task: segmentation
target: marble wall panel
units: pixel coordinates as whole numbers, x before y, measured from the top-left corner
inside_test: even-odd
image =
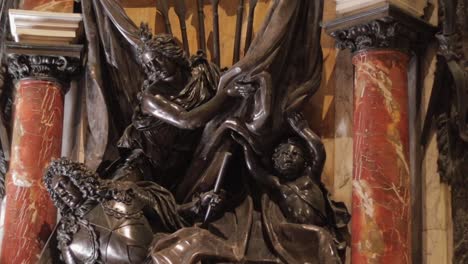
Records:
[[[437,171],[437,161],[438,153],[434,128],[428,144],[423,154],[422,172],[423,180],[423,263],[428,264],[448,264],[452,263],[453,242],[452,229],[451,204],[451,192],[450,187],[446,184],[441,182],[440,176]],[[425,119],[433,84],[437,57],[436,59],[437,44],[433,42],[428,45],[427,51],[424,55],[421,66],[424,77],[421,95],[421,120]]]
[[[39,11],[58,12],[72,13],[73,12],[74,0],[22,0],[20,4],[20,9]]]

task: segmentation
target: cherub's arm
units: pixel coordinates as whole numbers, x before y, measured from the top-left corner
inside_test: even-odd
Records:
[[[312,158],[311,165],[314,171],[319,174],[322,172],[326,157],[326,153],[322,142],[318,135],[313,132],[310,128],[307,122],[304,118],[300,113],[295,112],[289,114],[287,118],[288,122],[296,133],[305,140],[307,146]]]
[[[242,138],[236,135],[233,135],[234,140],[238,142],[243,148],[247,167],[250,173],[256,181],[257,181],[262,185],[272,190],[278,190],[281,186],[279,180],[276,176],[272,175],[265,170],[258,160],[254,152],[248,143]]]

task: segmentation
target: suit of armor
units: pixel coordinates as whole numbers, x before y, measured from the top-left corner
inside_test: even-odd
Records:
[[[99,261],[103,263],[111,264],[118,263],[141,263],[145,260],[148,248],[152,240],[153,236],[151,227],[142,212],[143,206],[133,201],[128,204],[114,201],[105,202],[97,205],[87,213],[77,223],[78,232],[74,234],[71,243],[61,251],[66,263],[94,263]]]
[[[60,159],[51,163],[44,177],[45,185],[54,203],[60,210],[62,216],[57,229],[58,246],[61,252],[61,257],[67,264],[116,263],[143,263],[153,238],[153,231],[174,231],[184,226],[184,221],[178,211],[187,208],[191,209],[191,203],[186,206],[178,206],[170,192],[156,183],[148,182],[111,181],[99,179],[97,175],[87,169],[84,165],[72,162],[65,159]]]

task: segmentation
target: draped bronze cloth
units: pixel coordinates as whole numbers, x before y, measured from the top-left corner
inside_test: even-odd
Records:
[[[117,153],[115,143],[127,125],[131,122],[132,112],[137,103],[137,94],[143,82],[143,73],[138,63],[136,54],[140,43],[138,28],[129,18],[117,0],[81,0],[87,48],[87,60],[84,81],[86,96],[86,107],[88,119],[88,131],[85,151],[86,165],[95,170],[103,160],[116,158]]]
[[[165,264],[185,263],[189,264],[204,260],[216,260],[222,263],[313,263],[322,264],[341,263],[330,231],[318,226],[291,223],[286,220],[279,207],[264,194],[261,199],[260,209],[254,209],[252,198],[248,196],[238,207],[210,225],[207,229],[196,227],[184,228],[173,234],[157,236],[151,254],[154,263]],[[271,78],[271,85],[267,86],[271,95],[271,112],[265,124],[251,135],[263,143],[260,150],[263,154],[272,152],[273,142],[285,134],[286,126],[284,116],[286,112],[300,109],[310,96],[319,88],[322,72],[322,55],[320,43],[320,22],[322,17],[323,1],[297,0],[274,0],[263,24],[245,57],[229,69],[221,77],[218,89],[226,89],[238,82],[248,83],[265,74]],[[218,145],[199,145],[197,153],[208,156],[195,157],[202,165],[194,166],[178,191],[179,199],[187,199],[198,187],[210,189],[215,178],[207,178],[199,169],[209,167],[210,161],[216,159],[220,151],[231,151],[229,144]],[[216,135],[216,131],[230,118],[237,118],[241,120],[251,120],[254,114],[255,102],[259,98],[251,97],[228,106],[205,126],[202,142]]]
[[[258,102],[264,99],[258,90],[255,95],[243,100],[233,100],[222,109],[205,127],[202,137],[202,142],[209,142],[211,138],[216,137],[216,132],[228,119],[233,118],[246,121],[256,119],[258,104],[267,105],[269,114],[264,119],[264,124],[255,131],[249,134],[261,144],[259,151],[263,153],[271,153],[273,144],[278,138],[284,135],[286,125],[284,116],[286,112],[299,110],[317,90],[320,86],[322,74],[322,53],[320,41],[321,32],[320,23],[322,18],[323,0],[273,0],[262,26],[258,31],[246,55],[238,62],[224,72],[220,79],[218,90],[227,89],[239,82],[248,83],[266,74],[271,80],[264,88],[268,97],[267,102]],[[193,161],[185,180],[179,187],[175,197],[180,200],[186,199],[197,191],[198,186],[211,186],[215,179],[211,177],[204,177],[204,173],[216,156],[216,152],[225,151],[230,147],[209,144],[199,145]],[[221,139],[225,143],[230,139]]]
[[[154,243],[150,253],[153,263],[158,264],[195,264],[203,260],[216,260],[222,263],[276,263],[299,264],[305,263],[316,264],[337,264],[341,263],[331,235],[326,229],[318,226],[288,223],[277,205],[265,195],[262,198],[262,207],[261,212],[254,210],[251,198],[247,198],[234,211],[225,213],[223,217],[213,223],[206,229],[195,227],[184,228],[170,235],[160,234],[155,236]]]
[[[143,73],[138,65],[136,53],[141,43],[138,34],[138,29],[128,17],[117,0],[81,0],[87,44],[87,62],[85,79],[89,132],[86,148],[87,165],[95,169],[102,160],[115,158],[116,152],[115,143],[125,128],[131,121],[132,112],[137,103],[136,96],[142,84]],[[321,29],[319,24],[322,18],[323,1],[295,0],[273,0],[263,25],[257,33],[245,57],[230,68],[221,78],[218,89],[225,89],[239,81],[248,82],[265,72],[271,76],[273,85],[270,90],[271,94],[271,108],[273,112],[268,119],[268,125],[262,133],[271,134],[281,129],[284,122],[282,114],[286,111],[299,109],[319,87],[322,73],[322,54],[320,44]],[[253,114],[249,109],[253,103],[249,100],[223,110],[211,123],[205,131],[205,137],[209,137],[217,127],[229,117],[236,116],[247,117]],[[112,108],[112,115],[108,114]]]

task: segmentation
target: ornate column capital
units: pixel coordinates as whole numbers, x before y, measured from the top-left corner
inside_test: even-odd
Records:
[[[415,34],[403,24],[396,21],[394,19],[388,18],[389,19],[375,20],[348,28],[331,32],[330,35],[335,38],[337,47],[341,49],[349,48],[353,52],[373,48],[390,48],[407,50],[410,49],[411,43],[411,39],[415,39]]]
[[[336,41],[337,47],[341,49],[349,48],[353,52],[376,48],[397,49],[405,51],[411,51],[424,39],[430,38],[436,29],[424,21],[408,14],[392,4],[387,4],[385,6],[340,18],[325,24],[325,29]]]
[[[51,78],[56,79],[62,83],[66,83],[69,82],[72,75],[76,74],[79,68],[79,59],[61,56],[26,55],[14,54],[10,54],[8,57],[8,72],[17,80],[25,78]]]
[[[26,78],[47,79],[53,79],[63,84],[67,84],[79,71],[81,62],[81,57],[82,45],[51,46],[49,45],[37,45],[13,43],[7,43],[6,48],[8,68],[8,72],[17,80]]]

